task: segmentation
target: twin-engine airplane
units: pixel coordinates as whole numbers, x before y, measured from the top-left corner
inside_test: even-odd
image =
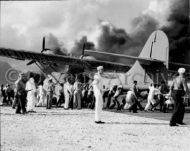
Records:
[[[87,57],[83,57],[78,58],[74,57],[61,55],[46,54],[42,52],[49,50],[45,48],[45,38],[43,38],[42,49],[41,53],[33,52],[31,51],[17,50],[6,48],[0,48],[0,56],[11,58],[19,60],[27,60],[31,61],[26,65],[28,65],[35,63],[41,70],[47,66],[50,67],[58,72],[60,72],[62,68],[66,65],[79,67],[84,69],[83,72],[92,72],[96,67],[101,65],[104,66],[105,71],[110,72],[109,76],[112,73],[117,73],[115,74],[123,86],[129,84],[129,82],[134,80],[141,81],[144,83],[156,82],[157,83],[161,81],[168,81],[168,72],[169,66],[177,63],[173,63],[169,62],[169,44],[168,39],[166,35],[163,31],[157,30],[152,33],[146,43],[139,56],[138,57],[125,55],[121,54],[108,53],[99,51],[85,50],[85,55],[89,55],[93,56],[100,55],[112,56],[125,59],[127,62],[127,64],[122,63],[97,60],[87,59]],[[124,73],[124,80],[119,78],[118,73]],[[184,64],[177,64],[182,67],[186,67],[186,66],[190,67],[190,65]]]

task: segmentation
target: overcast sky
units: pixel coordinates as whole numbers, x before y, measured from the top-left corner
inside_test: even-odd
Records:
[[[92,32],[99,23],[101,21],[107,21],[114,25],[115,27],[124,29],[128,33],[132,32],[133,28],[131,23],[135,17],[139,16],[143,14],[149,14],[159,21],[160,24],[165,24],[166,18],[169,13],[168,5],[171,0],[67,0],[63,1],[1,1],[1,37],[0,41],[1,47],[6,47],[18,49],[23,49],[33,51],[41,51],[42,37],[44,36],[48,36],[50,33],[57,37],[60,42],[69,47],[72,43],[75,40],[81,36]]]

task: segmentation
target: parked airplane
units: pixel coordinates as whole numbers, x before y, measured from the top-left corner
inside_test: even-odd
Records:
[[[171,81],[172,76],[177,73],[177,70],[174,73],[173,68],[178,69],[180,67],[185,67],[187,70],[187,75],[190,75],[190,66],[189,64],[185,64],[173,62],[169,62],[169,44],[168,39],[166,35],[163,31],[159,30],[155,31],[151,34],[138,57],[120,54],[110,53],[106,52],[89,50],[85,50],[85,54],[87,54],[95,56],[100,55],[105,56],[116,57],[127,61],[127,65],[131,67],[129,71],[125,74],[120,73],[118,74],[116,79],[120,78],[119,80],[122,85],[125,86],[132,84],[132,83],[135,79],[139,84],[144,86],[153,82],[154,83],[161,83],[159,82],[163,81],[167,82],[170,78]]]
[[[78,58],[69,56],[48,54],[41,53],[48,50],[45,48],[45,38],[43,38],[42,50],[40,53],[29,51],[9,49],[10,48],[0,48],[0,56],[11,58],[19,60],[27,60],[31,61],[26,65],[28,65],[35,63],[39,68],[43,70],[47,66],[53,69],[58,72],[62,71],[63,66],[67,65],[71,66],[75,66],[75,70],[82,67],[84,72],[92,72],[96,67],[100,65],[104,66],[105,71],[110,72],[110,74],[116,73],[115,74],[117,78],[123,86],[129,84],[128,81],[132,81],[134,80],[141,81],[146,84],[147,83],[154,82],[158,83],[160,81],[167,81],[167,72],[170,64],[169,61],[169,46],[168,39],[165,33],[159,30],[152,33],[146,43],[139,56],[140,57],[121,55],[123,54],[115,54],[103,52],[89,50],[85,50],[85,55],[89,54],[94,56],[99,55],[108,55],[123,58],[129,61],[127,64],[121,63],[116,63],[107,61],[87,59],[87,57],[83,57]],[[119,78],[119,77],[125,76],[124,80]],[[82,72],[76,70],[77,73]],[[120,74],[124,72],[126,74]]]

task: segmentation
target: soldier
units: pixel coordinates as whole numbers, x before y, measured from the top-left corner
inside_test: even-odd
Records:
[[[117,89],[113,97],[113,103],[110,107],[110,109],[113,109],[117,103],[117,110],[121,110],[121,107],[119,102],[117,98],[121,95],[123,87],[121,86],[123,85],[119,85],[117,88]]]
[[[170,126],[179,126],[176,124],[184,125],[183,121],[185,110],[185,108],[183,102],[183,96],[186,95],[184,94],[189,95],[189,92],[186,80],[184,76],[185,70],[185,68],[179,68],[178,71],[179,75],[173,79],[172,86],[171,84],[169,95],[170,97],[172,94],[174,101],[174,109],[170,122]]]
[[[56,97],[57,101],[56,105],[57,107],[60,106],[61,106],[61,105],[64,101],[64,93],[63,95],[64,91],[63,89],[64,85],[63,83],[56,85],[55,90]]]
[[[86,99],[88,102],[87,101],[88,105],[87,107],[93,109],[94,109],[95,105],[95,99],[93,90],[93,86],[91,85],[90,85],[88,90],[87,93],[87,99]]]
[[[6,98],[6,102],[8,106],[9,102],[12,106],[12,90],[9,84],[6,84],[5,90]]]
[[[82,95],[82,84],[79,80],[78,77],[77,77],[73,87],[74,91],[74,92],[73,96],[74,94],[73,102],[73,108],[81,109],[81,105],[82,101],[81,103]]]
[[[20,110],[22,110],[22,113],[25,114],[26,112],[26,107],[25,109],[26,103],[26,96],[27,94],[25,90],[26,82],[24,78],[24,74],[21,73],[19,76],[19,82],[18,80],[16,84],[16,88],[15,90],[16,96],[18,103],[16,109],[16,114],[20,114],[21,113]]]
[[[43,87],[43,82],[42,80],[39,84],[38,89],[39,101],[37,105],[38,106],[44,106],[45,102],[44,104],[45,100],[44,102],[45,98],[45,92],[43,91],[45,91]]]
[[[134,96],[132,100],[133,104],[129,107],[129,111],[131,111],[132,109],[133,113],[137,113],[137,105],[141,111],[142,109],[143,111],[143,108],[138,100],[139,94],[139,90],[137,86],[137,81],[135,81],[137,80],[133,81],[133,85],[131,89],[132,93]]]
[[[54,86],[52,78],[50,78],[48,82],[47,91],[47,104],[46,109],[51,109],[52,105],[52,101],[54,90]]]
[[[108,93],[107,104],[106,105],[109,110],[110,107],[111,99],[114,95],[117,89],[117,85],[115,83],[110,89]]]
[[[95,123],[99,124],[103,123],[105,123],[101,121],[101,114],[103,106],[103,95],[102,97],[103,91],[102,75],[103,73],[103,66],[98,66],[100,67],[97,67],[98,72],[94,75],[94,81],[92,82],[94,94],[96,100],[95,107]]]
[[[26,84],[27,98],[27,112],[35,112],[37,111],[34,111],[36,102],[37,102],[37,100],[36,96],[37,92],[35,82],[33,73],[30,73],[30,77]]]
[[[73,108],[73,104],[72,100],[73,94],[73,86],[70,84],[69,79],[68,77],[66,80],[66,83],[64,85],[64,92],[65,100],[64,109],[66,109],[66,110],[70,108]]]
[[[168,93],[168,89],[167,86],[164,81],[162,81],[160,87],[159,85],[157,90],[157,88],[155,88],[156,92],[155,95],[157,96],[156,103],[153,105],[152,103],[152,112],[156,107],[157,106],[160,104],[160,111],[164,111],[163,112],[165,111],[165,107],[164,104],[165,100],[164,95],[166,95]]]

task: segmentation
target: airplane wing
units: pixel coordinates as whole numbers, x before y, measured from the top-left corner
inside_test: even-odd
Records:
[[[0,46],[0,56],[11,58],[19,60],[23,60],[23,61],[27,60],[31,61],[31,63],[39,62],[40,64],[47,65],[55,65],[56,63],[56,66],[70,65],[79,66],[89,70],[96,69],[96,67],[100,65],[104,66],[104,69],[110,71],[114,71],[125,72],[129,70],[131,66],[127,66],[123,64],[115,63],[106,61],[92,60],[84,60],[79,58],[67,56],[60,55],[48,54],[34,52],[21,50],[17,50],[6,48],[1,48]]]
[[[96,60],[84,60],[93,68],[91,69],[95,69],[99,66],[103,66],[106,71],[111,71],[124,72],[124,73],[128,71],[131,67],[130,65],[128,66],[124,64],[119,63],[115,63],[106,61]]]
[[[89,50],[85,50],[85,54],[92,55],[97,55],[95,54],[107,56],[112,56],[120,58],[123,58],[130,62],[131,66],[130,64],[131,67],[136,61],[139,61],[140,64],[145,66],[149,66],[153,64],[156,65],[160,64],[164,64],[165,62],[163,61],[149,58],[145,58],[133,56],[126,55],[122,54],[118,54],[105,52],[99,51]]]
[[[189,76],[190,74],[190,64],[179,63],[173,62],[169,62],[169,69],[177,72],[177,70],[181,67],[185,68],[186,70],[186,72]]]
[[[112,57],[116,57],[122,59],[123,57],[123,59],[126,63],[127,64],[133,66],[138,60],[138,62],[143,68],[145,72],[145,75],[148,75],[155,83],[155,81],[159,81],[163,79],[163,76],[165,81],[167,80],[167,63],[163,61],[151,58],[140,57],[130,56],[122,54],[116,54],[104,52],[89,50],[85,50],[86,54],[88,54],[93,55],[93,56],[97,54],[98,55],[108,56]],[[136,70],[135,72],[137,72]]]

